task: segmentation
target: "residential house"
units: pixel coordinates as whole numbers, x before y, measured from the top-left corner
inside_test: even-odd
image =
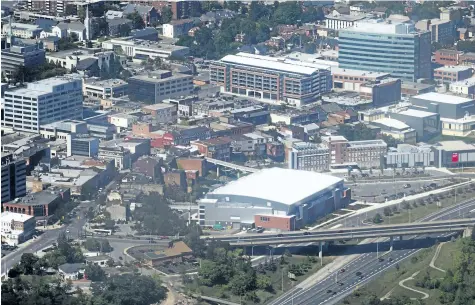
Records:
[[[71,264],[67,263],[59,266],[58,269],[59,273],[64,280],[76,280],[80,279],[80,276],[84,274],[85,270],[85,265],[81,263],[75,263]]]
[[[143,5],[130,3],[123,10],[123,12],[126,16],[135,12],[136,12],[141,16],[143,20],[145,25],[149,26],[153,25],[158,22],[159,18],[159,14],[157,10],[152,6]]]

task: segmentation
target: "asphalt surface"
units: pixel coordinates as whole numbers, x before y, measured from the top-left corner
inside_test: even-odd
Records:
[[[450,238],[449,234],[437,234],[428,236],[430,235],[408,237],[405,241],[395,242],[393,251],[384,256],[381,262],[377,259],[377,255],[389,250],[389,246],[387,242],[376,243],[360,246],[361,252],[370,251],[372,253],[365,253],[343,266],[339,271],[331,273],[323,280],[314,285],[308,289],[303,289],[299,288],[291,290],[269,304],[271,305],[324,304],[335,304],[349,294],[356,288],[368,282],[381,273],[393,267],[398,263],[414,254],[418,252],[424,247],[430,246],[436,239]],[[446,220],[470,216],[474,217],[473,211],[475,206],[475,200],[473,200],[462,204],[442,210],[419,220],[419,221]],[[346,219],[347,225],[357,225],[360,220],[354,219]],[[354,245],[341,255],[347,255],[354,254]],[[361,272],[362,276],[356,275],[356,272]],[[346,270],[341,273],[341,269]],[[378,247],[379,253],[376,252]],[[388,257],[392,258],[391,262]]]
[[[40,250],[53,244],[57,239],[61,232],[65,233],[72,238],[77,238],[77,234],[81,231],[82,227],[85,225],[87,220],[82,211],[78,212],[79,220],[77,217],[71,220],[71,223],[60,228],[55,229],[47,230],[36,239],[29,242],[26,246],[20,247],[15,251],[9,254],[2,258],[1,262],[2,274],[4,273],[4,270],[8,270],[18,263],[23,253],[35,253]],[[95,202],[91,201],[87,202],[81,202],[79,205],[80,208],[86,212],[88,208],[95,205]]]

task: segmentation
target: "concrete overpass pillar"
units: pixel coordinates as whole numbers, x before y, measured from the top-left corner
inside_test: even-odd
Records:
[[[403,239],[403,235],[400,235],[399,240],[402,241]]]
[[[217,178],[221,177],[220,176],[219,166],[217,164],[216,169]]]
[[[463,232],[463,236],[464,238],[467,237],[471,237],[473,229],[473,227],[467,227]]]
[[[323,243],[321,240],[319,243],[319,256],[321,264],[322,267],[323,265]]]
[[[394,238],[392,235],[390,238],[390,251],[393,251]]]

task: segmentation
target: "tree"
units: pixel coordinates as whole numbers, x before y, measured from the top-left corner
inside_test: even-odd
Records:
[[[266,290],[268,291],[272,291],[273,287],[272,288],[272,283],[270,277],[267,276],[262,274],[257,274],[256,279],[256,285],[258,289]]]
[[[159,303],[166,297],[166,289],[156,280],[150,277],[134,274],[124,274],[110,277],[101,282],[94,282],[92,285],[92,300],[94,305],[103,305],[107,304],[124,305],[145,305]]]
[[[110,219],[107,219],[104,223],[104,228],[110,230],[114,230],[115,226],[115,221]]]
[[[81,294],[76,297],[69,293],[71,289],[71,285],[59,279],[35,276],[32,278],[21,277],[13,279],[9,279],[3,282],[2,281],[1,292],[2,303],[7,304],[66,304],[71,305],[90,304],[86,296]]]
[[[103,239],[87,238],[84,244],[84,247],[89,251],[111,252],[113,249],[110,245],[108,240],[107,239]]]
[[[119,26],[119,30],[118,28],[119,36],[129,36],[131,31],[131,29],[129,25],[127,24],[122,24],[120,25]]]
[[[377,223],[377,224],[382,222],[383,220],[380,214],[378,212],[373,218],[373,223]]]
[[[20,267],[22,271],[22,274],[29,275],[30,275],[34,274],[35,264],[38,262],[39,258],[32,253],[23,253],[20,260]]]
[[[169,23],[173,18],[173,14],[172,10],[168,7],[163,7],[161,11],[161,23],[164,24]]]
[[[88,264],[85,269],[85,277],[93,282],[102,281],[106,278],[106,275],[104,271],[99,265],[93,264]]]
[[[126,18],[132,20],[132,27],[135,29],[143,29],[145,26],[144,20],[143,19],[138,12],[134,11],[133,13],[129,14],[125,17],[128,17]]]

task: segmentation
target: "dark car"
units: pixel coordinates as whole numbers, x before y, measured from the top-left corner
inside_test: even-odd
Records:
[[[311,235],[311,232],[304,232],[303,235]]]
[[[282,234],[278,234],[277,237],[284,237],[284,235]]]
[[[378,262],[383,262],[385,260],[382,258],[377,259],[380,261]]]
[[[362,274],[362,273],[358,271],[358,272],[355,273],[356,276],[361,276]]]
[[[332,290],[328,289],[330,290],[327,290],[327,293],[332,293]]]

